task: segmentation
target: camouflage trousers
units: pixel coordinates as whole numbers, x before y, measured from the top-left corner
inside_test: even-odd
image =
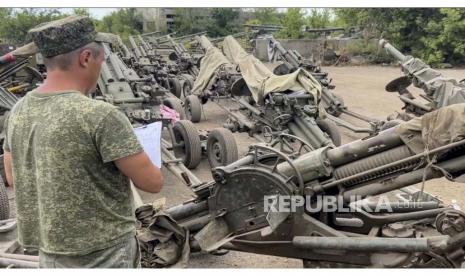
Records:
[[[111,247],[81,256],[69,256],[50,254],[40,251],[39,254],[39,267],[42,268],[141,268],[140,261],[141,256],[140,252],[139,243],[136,237],[133,237],[121,243]]]

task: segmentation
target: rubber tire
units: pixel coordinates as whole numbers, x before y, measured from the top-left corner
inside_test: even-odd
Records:
[[[4,220],[9,219],[10,215],[9,199],[8,198],[6,187],[2,177],[0,177],[0,220]]]
[[[220,166],[225,166],[230,164],[238,160],[238,150],[236,142],[234,137],[231,131],[227,129],[223,128],[217,128],[210,131],[207,140],[207,157],[211,167],[214,168]],[[219,147],[219,150],[221,153],[219,157],[221,159],[220,163],[214,155],[213,148],[216,143]]]
[[[171,97],[172,98],[167,98],[163,100],[163,104],[179,113],[180,118],[181,120],[185,119],[185,115],[183,106],[182,105],[181,100],[177,98]]]
[[[190,84],[191,88],[194,86],[195,78],[189,74],[182,74],[181,76]]]
[[[201,160],[202,154],[201,144],[198,132],[196,128],[193,123],[187,120],[180,120],[173,125],[174,138],[177,142],[184,141],[184,151],[181,155],[175,151],[175,156],[182,159],[184,164],[188,169],[192,169],[196,168],[199,164]]]
[[[171,78],[170,80],[169,78],[170,91],[172,94],[178,98],[181,98],[182,94],[182,88],[181,84],[179,80],[175,78]]]
[[[324,120],[319,119],[318,121],[317,119],[317,124],[322,131],[328,134],[330,138],[335,146],[340,146],[341,144],[341,135],[338,128],[337,128],[336,124],[328,119],[324,119]]]
[[[184,109],[187,121],[188,120],[189,120],[194,123],[197,123],[201,121],[202,109],[202,105],[198,97],[194,95],[190,95],[185,98],[185,100]]]
[[[0,154],[0,176],[2,177],[2,181],[3,179],[5,184],[6,180],[5,182],[6,178],[6,175],[4,165],[3,158],[3,154],[4,153]]]
[[[182,92],[184,96],[185,97],[186,97],[192,94],[192,90],[193,86],[191,84],[188,80],[185,80],[182,86]]]

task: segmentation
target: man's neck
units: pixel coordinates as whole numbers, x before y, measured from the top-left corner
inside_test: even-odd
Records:
[[[78,91],[86,96],[86,87],[83,86],[83,82],[81,81],[70,73],[66,72],[58,71],[53,71],[48,74],[46,79],[43,84],[39,86],[36,90],[39,93],[55,93],[65,91]]]

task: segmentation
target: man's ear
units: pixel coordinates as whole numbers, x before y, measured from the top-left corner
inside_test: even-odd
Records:
[[[92,54],[90,50],[88,49],[84,49],[79,55],[79,62],[80,66],[84,67],[88,67],[89,62]]]

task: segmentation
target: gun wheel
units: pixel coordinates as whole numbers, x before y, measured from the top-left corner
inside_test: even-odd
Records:
[[[182,74],[184,81],[182,88],[183,93],[185,97],[186,97],[191,94],[191,91],[194,85],[194,80],[191,75],[186,74]]]
[[[3,179],[0,175],[0,220],[5,220],[9,218],[10,214],[9,201],[5,184]]]
[[[201,118],[202,110],[202,106],[200,101],[198,97],[194,95],[188,95],[185,100],[185,104],[184,108],[186,116],[186,119],[191,121],[195,123],[200,122]]]
[[[198,132],[193,123],[187,120],[180,120],[173,126],[174,142],[177,144],[173,146],[174,153],[177,158],[181,158],[185,166],[189,169],[193,169],[197,167],[201,160],[201,144]]]
[[[184,109],[183,109],[181,101],[177,98],[167,98],[163,100],[163,104],[168,107],[174,110],[179,114],[179,118],[182,120],[186,118],[185,117]]]
[[[225,166],[234,162],[238,160],[238,151],[235,139],[231,131],[227,129],[223,128],[217,128],[210,131],[208,136],[207,143],[207,156],[211,167],[214,168],[220,166]]]
[[[182,94],[182,88],[181,84],[179,80],[175,78],[170,78],[168,82],[169,82],[170,90],[171,93],[178,98],[181,98]]]

